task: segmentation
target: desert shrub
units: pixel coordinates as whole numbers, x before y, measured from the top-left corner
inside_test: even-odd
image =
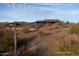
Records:
[[[34,52],[28,50],[29,48],[31,48],[33,40],[36,38],[36,36],[33,36],[29,38],[25,38],[25,39],[19,39],[17,40],[17,50],[18,52],[17,53],[18,55],[24,55],[25,56],[25,55],[34,55],[32,54]],[[28,51],[27,50],[28,50]]]
[[[73,40],[71,40],[71,52],[73,52],[73,54],[78,55],[79,55],[79,41]]]
[[[64,22],[58,22],[57,24],[62,27],[65,27],[64,24],[65,26]]]
[[[30,56],[47,56],[48,55],[47,52],[48,52],[47,48],[43,48],[45,47],[41,48],[43,47],[38,47],[34,50],[31,50],[27,51],[25,55]]]
[[[60,26],[58,25],[53,28],[55,29],[60,29]]]
[[[68,26],[63,22],[59,22],[57,23],[60,27],[64,28],[67,28]]]
[[[27,54],[24,55],[29,56],[34,56],[33,50],[32,52],[31,50],[25,53]]]
[[[59,51],[70,51],[71,49],[71,44],[66,42],[65,40],[60,40],[60,42],[58,46]]]
[[[28,33],[29,32],[29,28],[27,27],[25,27],[21,30],[25,33]]]
[[[43,36],[45,33],[42,31],[38,31],[38,35],[41,36]]]
[[[61,55],[61,52],[67,52],[67,53],[64,53],[64,55],[79,55],[79,41],[76,41],[76,40],[72,40],[70,42],[66,42],[65,40],[60,40],[60,43],[58,44],[58,46],[56,46],[57,51],[59,51]],[[69,53],[68,53],[69,52]]]
[[[55,29],[59,29],[62,28],[58,25],[56,24],[54,25],[49,27],[48,30],[50,31]]]
[[[9,45],[9,33],[8,32],[4,30],[0,30],[0,52],[3,51],[8,51]]]
[[[72,33],[79,34],[79,26],[75,25],[77,26],[73,26],[69,27],[69,32]]]
[[[7,32],[6,32],[2,30],[0,30],[0,51],[3,51],[8,50],[8,37]]]

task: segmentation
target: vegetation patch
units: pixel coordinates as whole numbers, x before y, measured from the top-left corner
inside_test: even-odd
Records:
[[[61,27],[60,26],[56,24],[57,25],[51,26],[50,27],[48,30],[60,29]]]
[[[0,30],[0,53],[8,52],[10,49],[9,48],[13,47],[12,35],[8,32],[5,30]]]
[[[58,22],[57,24],[62,28],[68,28],[68,26],[69,22],[64,23],[66,22]]]
[[[71,34],[76,33],[74,34],[79,34],[79,26],[75,25],[77,26],[73,26],[69,27],[69,31]]]
[[[71,42],[67,42],[64,40],[60,40],[60,44],[59,42],[58,46],[56,46],[56,52],[60,52],[59,55],[62,55],[60,54],[65,55],[79,55],[79,41],[73,40],[69,41]]]
[[[38,30],[38,35],[40,36],[44,36],[46,34],[44,32],[40,30],[39,32]]]
[[[25,27],[21,30],[25,33],[28,33],[29,32],[29,28],[27,27]]]

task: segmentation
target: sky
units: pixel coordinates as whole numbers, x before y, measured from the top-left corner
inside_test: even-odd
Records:
[[[79,22],[79,3],[0,3],[0,22],[7,22],[20,21],[33,22],[38,20],[51,19],[58,19],[62,21],[63,21],[67,22],[65,21],[73,22]]]

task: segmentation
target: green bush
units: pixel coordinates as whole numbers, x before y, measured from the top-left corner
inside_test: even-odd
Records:
[[[79,34],[79,26],[75,25],[77,26],[71,26],[69,29],[70,33],[72,33]]]

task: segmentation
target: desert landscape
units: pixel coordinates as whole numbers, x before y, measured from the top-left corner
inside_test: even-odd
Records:
[[[1,38],[0,43],[0,55],[15,55],[14,44],[14,39],[15,33],[14,35],[15,30],[14,32],[15,28],[16,28],[16,55],[21,56],[55,56],[59,55],[57,56],[61,55],[59,56],[64,55],[79,55],[79,23],[75,23],[65,22],[57,20],[57,21],[53,19],[51,20],[50,18],[49,20],[45,20],[33,22],[30,23],[26,22],[17,22],[9,23],[3,22],[5,23],[0,23],[3,26],[0,26],[0,40]],[[16,24],[16,26],[13,25]]]
[[[79,3],[0,3],[0,56],[79,56]]]

